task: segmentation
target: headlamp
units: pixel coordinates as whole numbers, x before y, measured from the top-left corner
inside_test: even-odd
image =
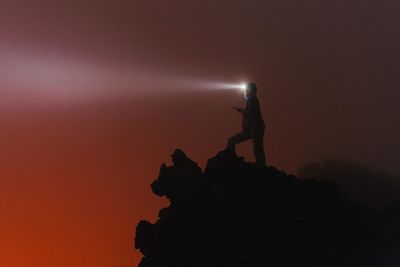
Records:
[[[245,83],[241,83],[239,87],[241,89],[239,90],[245,91],[247,88],[247,84]]]

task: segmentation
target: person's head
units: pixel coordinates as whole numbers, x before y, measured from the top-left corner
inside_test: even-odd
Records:
[[[252,82],[253,83],[248,83],[246,86],[245,93],[245,97],[250,97],[248,96],[256,95],[257,93],[257,88],[256,84]]]

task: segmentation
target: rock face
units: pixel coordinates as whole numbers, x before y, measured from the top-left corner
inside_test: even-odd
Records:
[[[400,177],[396,177],[382,171],[376,170],[363,166],[337,159],[329,159],[322,163],[308,163],[299,169],[298,176],[305,178],[314,178],[320,180],[328,181],[336,183],[338,187],[342,197],[347,198],[352,201],[356,202],[366,207],[379,210],[390,204],[398,199],[400,195]]]
[[[398,266],[400,262],[400,220],[396,205],[381,213],[373,212],[351,204],[340,198],[334,183],[311,180],[302,180],[271,167],[261,169],[243,160],[230,151],[222,151],[209,160],[204,172],[179,149],[173,155],[173,166],[162,165],[159,176],[151,186],[157,196],[166,196],[170,201],[170,206],[160,210],[158,221],[154,224],[142,220],[136,227],[135,248],[139,249],[144,256],[139,267],[205,267],[296,266]]]

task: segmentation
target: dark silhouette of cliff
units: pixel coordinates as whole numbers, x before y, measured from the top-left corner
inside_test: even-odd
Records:
[[[298,176],[305,179],[309,179],[309,178],[326,181],[333,182],[337,185],[342,198],[346,198],[350,201],[358,203],[366,207],[376,209],[382,209],[399,199],[400,195],[400,178],[389,174],[382,171],[376,170],[357,164],[338,159],[329,159],[322,163],[317,163],[317,162],[306,164],[298,170]]]
[[[399,266],[400,260],[400,202],[392,204],[383,211],[372,211],[353,204],[340,196],[334,183],[316,180],[302,180],[271,167],[261,168],[247,162],[230,151],[222,151],[208,161],[204,172],[180,150],[174,153],[172,166],[161,165],[159,176],[151,186],[154,193],[159,196],[166,196],[170,201],[170,206],[160,210],[158,220],[153,224],[146,221],[140,221],[136,228],[135,246],[144,255],[139,267],[194,267],[309,266]]]

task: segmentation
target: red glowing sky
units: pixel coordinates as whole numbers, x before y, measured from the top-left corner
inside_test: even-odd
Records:
[[[268,162],[293,174],[304,163],[331,157],[339,157],[399,174],[400,126],[398,67],[400,56],[400,21],[398,14],[400,3],[388,0],[361,1],[197,1],[70,1],[5,1],[0,10],[0,120],[1,124],[0,155],[0,266],[18,267],[89,266],[135,266],[140,255],[133,251],[133,231],[140,218],[155,220],[158,208],[167,203],[151,194],[149,185],[156,176],[160,164],[169,160],[169,154],[179,146],[203,166],[208,158],[224,147],[227,138],[240,128],[240,119],[230,106],[243,103],[239,91],[200,89],[194,85],[200,82],[253,80],[261,87],[259,95],[267,128],[265,140]],[[250,145],[243,144],[238,151],[252,160]]]

